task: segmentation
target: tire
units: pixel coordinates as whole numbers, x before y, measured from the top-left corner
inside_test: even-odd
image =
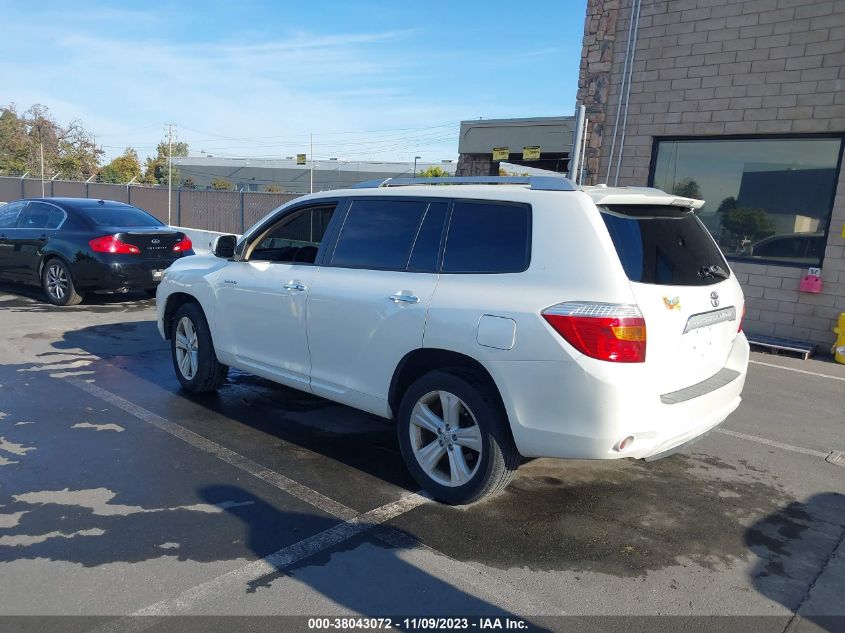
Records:
[[[217,359],[208,325],[202,309],[195,303],[186,303],[178,309],[172,321],[170,336],[172,361],[176,375],[183,389],[192,393],[205,393],[215,391],[224,384],[228,374],[229,367],[220,363]]]
[[[83,295],[77,291],[72,276],[68,267],[61,259],[53,258],[45,262],[41,276],[42,288],[49,303],[59,306],[69,306],[78,305],[83,299]]]
[[[512,479],[520,462],[520,456],[513,441],[506,413],[495,388],[487,378],[472,370],[456,368],[429,372],[412,384],[403,395],[397,419],[397,430],[401,452],[409,471],[420,486],[437,500],[452,505],[470,504],[502,491]],[[452,414],[442,415],[448,403],[453,403]],[[454,433],[456,418],[459,433]],[[450,419],[449,432],[444,428]],[[422,464],[426,461],[430,462],[426,468]]]

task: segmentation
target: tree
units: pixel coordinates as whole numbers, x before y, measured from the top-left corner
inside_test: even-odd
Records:
[[[672,191],[674,195],[695,199],[702,199],[702,195],[700,187],[696,181],[690,178],[685,178],[675,184]]]
[[[58,124],[45,106],[38,104],[32,106],[22,114],[18,114],[15,105],[11,104],[0,111],[0,170],[11,172],[29,172],[34,175],[41,175],[41,153],[43,148],[44,166],[44,176],[49,177],[59,171],[67,178],[79,178],[96,172],[103,151],[95,146],[93,135],[85,129],[79,121],[74,120],[65,127]]]
[[[136,179],[140,177],[142,172],[140,163],[137,152],[131,148],[127,148],[122,155],[118,156],[100,170],[99,177],[102,182],[113,183],[128,183],[134,178]]]
[[[170,147],[166,139],[157,145],[157,155],[153,158],[147,158],[145,162],[145,169],[143,179],[144,182],[150,184],[168,184],[168,159]],[[172,157],[184,157],[188,155],[188,143],[176,141],[172,143]],[[174,167],[173,171],[172,182],[175,184],[180,182],[179,169]]]
[[[451,175],[438,166],[430,166],[424,171],[419,174],[419,177],[426,178],[444,177],[448,177]]]
[[[213,179],[211,183],[211,187],[215,190],[222,191],[231,191],[235,189],[234,185],[229,181],[225,179],[217,177]]]
[[[284,188],[278,185],[274,184],[270,184],[265,187],[265,191],[271,193],[282,193],[284,192]]]
[[[198,187],[197,186],[194,180],[189,176],[185,178],[185,179],[182,183],[182,187],[188,189],[195,189]]]
[[[733,234],[738,237],[756,241],[775,234],[775,225],[762,208],[735,207],[722,211],[722,226]]]

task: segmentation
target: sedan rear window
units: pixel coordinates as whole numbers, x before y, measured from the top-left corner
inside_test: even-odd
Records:
[[[95,225],[106,227],[120,227],[124,228],[135,227],[163,226],[162,222],[142,209],[130,206],[117,206],[102,205],[85,207],[81,210]]]
[[[729,276],[729,268],[723,256],[705,227],[692,210],[680,207],[636,205],[616,205],[602,208],[601,214],[628,278],[635,282],[663,285],[708,285],[717,283]]]

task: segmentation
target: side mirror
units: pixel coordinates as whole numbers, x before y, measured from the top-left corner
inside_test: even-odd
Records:
[[[214,239],[212,251],[216,257],[228,259],[234,256],[237,243],[237,237],[234,235],[222,235]]]

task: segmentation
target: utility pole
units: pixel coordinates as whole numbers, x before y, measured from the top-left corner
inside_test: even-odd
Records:
[[[172,138],[173,124],[167,124],[168,128],[168,225],[171,225],[172,187]]]
[[[313,132],[310,135],[310,156],[311,160],[310,181],[310,193],[313,193],[314,164],[313,147]]]
[[[39,143],[40,151],[41,179],[41,183],[42,197],[45,197],[45,190],[44,167],[44,159],[43,146],[43,142],[40,138]],[[40,127],[39,129],[39,138],[40,136]]]

